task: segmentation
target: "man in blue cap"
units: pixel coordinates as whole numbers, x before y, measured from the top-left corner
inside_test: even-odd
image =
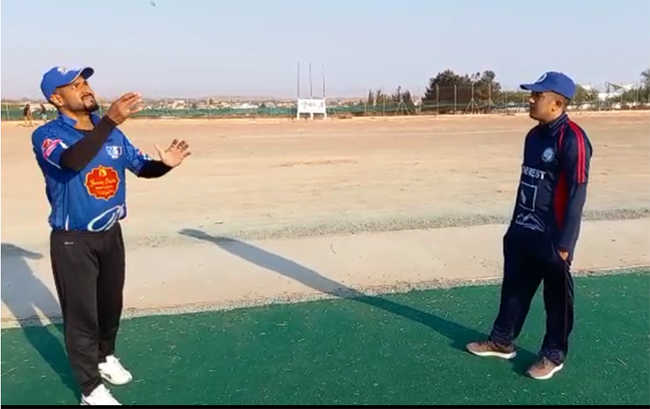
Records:
[[[169,148],[163,151],[156,145],[160,159],[154,160],[137,149],[117,127],[129,117],[141,110],[139,93],[127,93],[114,102],[101,119],[93,113],[99,109],[94,93],[87,80],[95,71],[89,67],[71,70],[61,67],[55,67],[43,75],[41,89],[46,99],[58,109],[58,118],[37,128],[32,135],[33,152],[45,179],[46,193],[51,209],[48,221],[51,227],[50,246],[52,268],[63,317],[66,348],[73,371],[81,390],[81,403],[85,405],[120,405],[102,383],[102,378],[114,384],[126,384],[133,378],[115,356],[115,345],[123,304],[123,291],[125,280],[125,252],[122,233],[119,221],[126,217],[125,191],[126,169],[141,178],[154,178],[162,176],[181,163],[190,154],[187,142],[174,140]]]
[[[526,136],[521,174],[513,217],[503,240],[504,252],[504,273],[499,311],[488,340],[468,344],[467,349],[477,356],[493,356],[510,359],[516,355],[514,341],[520,333],[534,295],[540,284],[544,281],[544,303],[547,317],[546,332],[538,359],[526,373],[534,379],[549,379],[562,368],[568,353],[569,337],[573,324],[573,281],[569,271],[579,233],[583,208],[585,204],[592,146],[584,130],[567,117],[566,109],[575,92],[575,83],[563,73],[547,72],[534,83],[521,85],[522,89],[532,92],[529,101],[530,117],[539,123]]]

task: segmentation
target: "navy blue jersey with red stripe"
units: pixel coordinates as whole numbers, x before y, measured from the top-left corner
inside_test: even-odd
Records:
[[[521,175],[513,217],[510,228],[526,232],[538,232],[550,237],[555,245],[560,249],[572,252],[578,239],[583,208],[585,203],[592,147],[589,139],[584,131],[564,113],[561,117],[551,123],[537,125],[526,135]]]
[[[107,230],[119,220],[123,219],[127,216],[126,199],[126,169],[137,175],[146,163],[152,159],[135,147],[118,128],[114,128],[99,152],[81,171],[76,172],[62,167],[59,162],[64,151],[84,137],[83,133],[74,128],[75,122],[72,118],[60,114],[58,118],[37,128],[32,135],[33,152],[45,179],[47,198],[51,206],[49,224],[53,230],[67,230],[100,231]],[[101,118],[92,114],[91,118],[95,126]]]

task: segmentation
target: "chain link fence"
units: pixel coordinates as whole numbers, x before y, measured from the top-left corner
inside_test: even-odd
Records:
[[[528,93],[520,91],[504,91],[487,87],[448,86],[431,89],[421,98],[411,99],[410,96],[383,94],[381,90],[373,92],[365,99],[360,99],[355,102],[349,99],[344,103],[334,100],[328,100],[327,116],[336,117],[417,115],[479,114],[525,112],[528,107]],[[280,117],[296,118],[297,106],[277,106],[223,107],[211,106],[205,101],[194,101],[184,107],[149,107],[134,115],[134,118],[172,118],[183,119],[200,118],[209,119],[232,118]],[[604,110],[650,110],[650,89],[639,87],[604,99],[600,98],[596,92],[579,92],[571,103],[569,110],[595,111]],[[25,104],[3,102],[1,117],[2,121],[22,121]],[[37,122],[43,119],[40,112],[40,104],[32,104],[33,120]],[[46,114],[48,120],[54,119],[57,114],[55,110],[49,109]],[[101,106],[100,116],[109,106]]]

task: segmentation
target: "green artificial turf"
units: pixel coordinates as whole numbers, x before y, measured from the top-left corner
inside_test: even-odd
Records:
[[[482,286],[423,291],[351,300],[331,300],[186,315],[146,317],[123,321],[117,353],[136,378],[130,385],[110,388],[123,404],[511,404],[650,404],[650,273],[641,273],[576,278],[576,319],[569,358],[564,369],[549,381],[535,381],[523,375],[536,356],[544,331],[543,301],[538,293],[519,341],[519,355],[512,361],[476,357],[464,351],[464,344],[487,335],[498,307],[499,286]],[[77,392],[62,346],[59,327],[2,330],[2,404],[78,404]]]

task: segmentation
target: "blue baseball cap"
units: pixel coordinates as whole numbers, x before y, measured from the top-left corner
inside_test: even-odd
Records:
[[[566,74],[551,71],[544,74],[533,84],[521,84],[521,89],[533,92],[554,92],[567,98],[568,99],[572,99],[574,95],[576,87],[574,82]]]
[[[56,88],[67,85],[71,83],[81,76],[86,80],[94,74],[94,69],[90,67],[84,67],[77,69],[68,69],[60,66],[58,67],[54,67],[44,74],[41,83],[41,90],[47,101],[49,101]]]

